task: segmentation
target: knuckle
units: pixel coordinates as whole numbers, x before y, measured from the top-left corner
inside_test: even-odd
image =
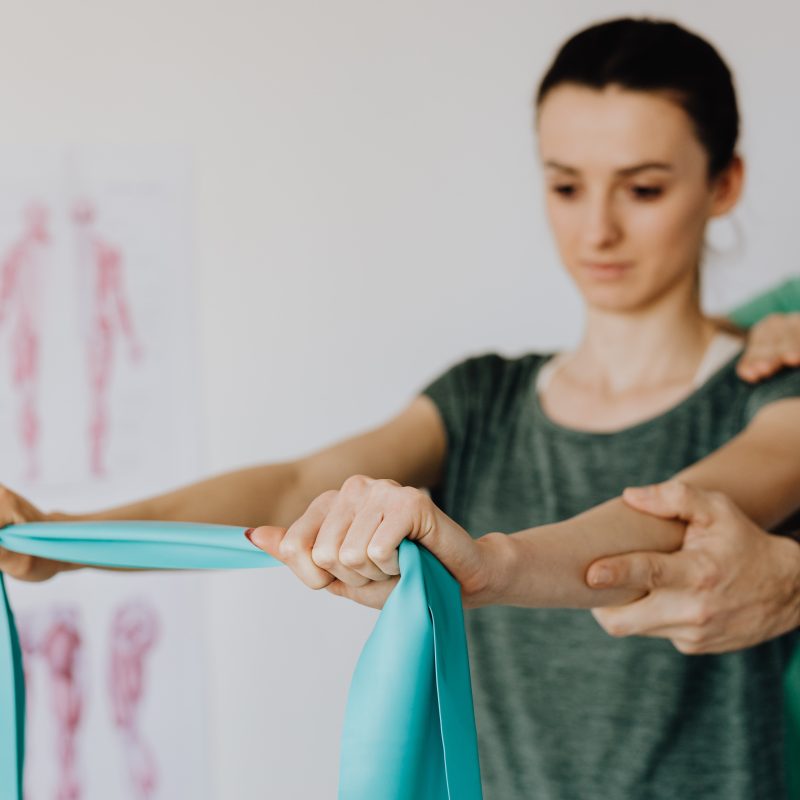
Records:
[[[349,494],[352,493],[360,493],[370,483],[371,479],[363,475],[357,474],[347,478],[342,485],[341,491]]]
[[[291,562],[296,560],[300,554],[301,550],[300,544],[293,537],[285,536],[278,546],[278,552],[282,561]]]
[[[339,562],[345,566],[352,568],[359,568],[364,566],[366,562],[365,557],[363,553],[353,549],[341,549],[339,553]]]
[[[691,636],[699,638],[703,636],[701,629],[709,624],[713,616],[713,612],[707,604],[700,603],[692,611],[688,620],[690,625],[695,629]]]
[[[713,559],[697,554],[698,562],[693,582],[693,587],[697,590],[703,592],[712,590],[719,585],[721,578],[721,570]]]
[[[661,560],[657,558],[647,558],[645,561],[645,572],[647,579],[647,581],[651,587],[660,587],[664,580],[664,569]]]
[[[321,547],[313,547],[311,553],[311,560],[319,567],[326,570],[335,567],[337,563],[336,554],[327,548]]]
[[[391,558],[392,551],[383,544],[368,545],[367,554],[371,561],[376,564],[387,563]]]

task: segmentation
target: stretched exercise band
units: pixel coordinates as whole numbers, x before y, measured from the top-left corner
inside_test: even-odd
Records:
[[[399,547],[400,580],[390,595],[358,660],[349,690],[340,751],[339,799],[353,800],[481,800],[479,764],[460,585],[429,551],[405,539]],[[191,523],[115,521],[31,523],[0,528],[0,546],[14,551],[69,562],[112,567],[190,569],[223,569],[281,566],[280,562],[247,542],[241,528]],[[0,623],[0,798],[22,800],[25,724],[25,693],[20,644],[1,573],[0,592],[3,602]]]

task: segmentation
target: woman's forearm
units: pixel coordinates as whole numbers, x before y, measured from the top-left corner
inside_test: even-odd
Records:
[[[73,514],[54,512],[47,515],[50,520],[165,520],[239,525],[245,527],[267,524],[287,526],[303,511],[307,499],[300,487],[300,471],[296,461],[245,468],[225,473],[155,496],[96,512]]]
[[[585,584],[585,574],[590,564],[601,557],[641,550],[673,551],[680,547],[684,532],[683,523],[655,518],[632,509],[617,497],[565,521],[516,532],[505,537],[505,544],[495,536],[495,541],[507,551],[501,561],[506,565],[499,579],[499,587],[493,594],[493,603],[531,607],[557,607],[588,608],[626,603],[640,595],[629,590],[592,590]]]
[[[517,532],[506,537],[507,543],[493,534],[488,546],[499,554],[495,561],[502,566],[494,572],[496,602],[514,605],[549,607],[594,607],[624,603],[636,598],[629,591],[590,589],[583,579],[590,564],[600,558],[635,551],[672,551],[681,548],[685,524],[676,521],[659,519],[630,508],[621,498],[615,498],[563,522]],[[749,518],[762,527],[769,528],[783,521],[800,506],[800,399],[791,398],[770,404],[759,412],[745,429],[722,447],[676,475],[679,480],[697,487],[724,493]]]

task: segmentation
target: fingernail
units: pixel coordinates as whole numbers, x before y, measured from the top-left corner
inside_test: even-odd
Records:
[[[255,528],[248,528],[248,529],[244,531],[244,536],[255,546],[257,546],[253,540],[252,535],[255,530]]]
[[[602,586],[610,583],[612,578],[612,572],[607,568],[603,567],[599,567],[592,571],[590,578],[590,583],[594,586]]]

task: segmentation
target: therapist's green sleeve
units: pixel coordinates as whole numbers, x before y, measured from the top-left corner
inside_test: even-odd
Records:
[[[737,308],[727,316],[730,321],[742,328],[749,328],[767,316],[773,313],[783,313],[800,312],[800,276],[790,279]]]

